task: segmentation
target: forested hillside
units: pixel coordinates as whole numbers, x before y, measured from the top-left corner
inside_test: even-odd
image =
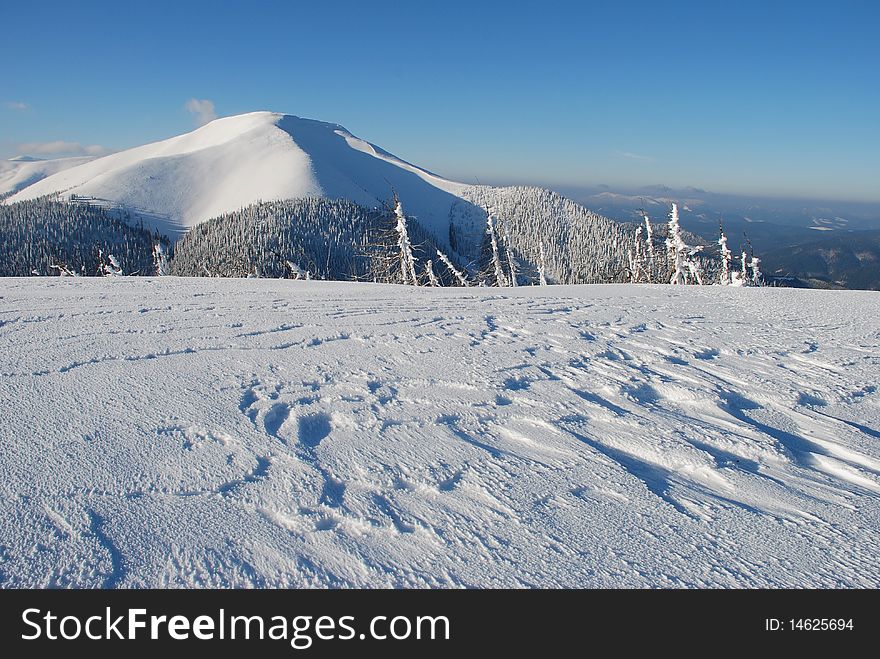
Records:
[[[61,274],[93,275],[105,273],[104,266],[110,266],[109,256],[113,255],[118,262],[120,274],[156,274],[153,254],[155,245],[165,240],[142,228],[131,226],[105,208],[83,204],[73,204],[48,198],[41,198],[8,205],[0,205],[0,276],[56,275]]]

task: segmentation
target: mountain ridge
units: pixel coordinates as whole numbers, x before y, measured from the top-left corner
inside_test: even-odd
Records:
[[[451,181],[408,162],[352,134],[341,125],[274,112],[255,112],[217,119],[194,131],[98,158],[52,174],[14,192],[7,203],[32,199],[49,194],[75,195],[140,211],[145,224],[170,235],[180,234],[203,221],[260,201],[302,198],[311,196],[350,200],[368,207],[381,205],[398,192],[407,205],[407,210],[427,227],[441,234],[451,206],[466,185]]]

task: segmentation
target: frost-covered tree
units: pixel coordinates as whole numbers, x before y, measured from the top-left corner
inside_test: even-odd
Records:
[[[156,241],[153,247],[153,255],[155,274],[158,276],[166,276],[170,274],[170,265],[167,253],[166,248],[161,241]]]
[[[757,286],[762,285],[762,274],[760,268],[760,258],[756,256],[752,255],[750,259],[751,275],[751,281],[752,285]]]
[[[508,265],[510,286],[515,287],[517,286],[517,271],[515,259],[511,247],[510,234],[506,223],[504,226],[505,244],[505,249]]]
[[[682,238],[680,229],[678,207],[676,203],[673,202],[671,212],[669,213],[668,234],[666,241],[669,262],[672,264],[673,272],[668,283],[681,285],[687,283],[686,272],[686,258],[688,247]]]
[[[495,225],[495,220],[491,211],[487,211],[487,234],[491,248],[491,263],[495,286],[502,287],[508,285],[507,279],[504,273],[502,266]]]
[[[402,283],[415,286],[419,285],[419,281],[416,272],[415,261],[407,227],[407,219],[401,202],[395,193],[394,202],[394,212],[396,219],[396,230],[398,238],[398,243],[400,263],[400,270],[402,274]]]
[[[310,281],[312,277],[309,271],[304,269],[297,264],[289,260],[285,259],[284,264],[287,271],[287,278],[295,280],[301,280]]]
[[[539,281],[539,285],[544,286],[548,285],[546,278],[546,264],[544,244],[542,239],[539,244],[539,258],[538,267]]]
[[[58,276],[67,277],[77,277],[81,275],[71,270],[66,264],[60,263],[53,263],[49,266],[51,270],[57,271]],[[38,276],[42,274],[35,270],[31,273]]]
[[[464,273],[457,268],[456,268],[447,255],[438,249],[436,253],[438,257],[444,264],[460,285],[464,287],[469,287],[470,283]]]
[[[685,264],[687,268],[690,282],[699,285],[704,285],[702,266],[698,260],[693,258],[688,258]]]
[[[433,261],[430,259],[425,262],[425,272],[427,280],[429,285],[433,287],[437,287],[441,286],[440,282],[434,272],[433,267]]]
[[[647,214],[643,215],[645,226],[645,245],[646,261],[645,273],[647,282],[652,284],[655,280],[655,274],[657,266],[655,256],[653,241],[653,228]]]
[[[728,242],[722,226],[719,226],[720,234],[718,244],[720,249],[721,267],[719,281],[720,285],[731,285],[731,269],[732,253],[728,246]]]
[[[678,204],[672,203],[667,230],[666,246],[667,250],[667,257],[671,272],[669,283],[674,284],[703,284],[703,267],[697,254],[702,250],[702,245],[690,246],[685,242],[679,220]]]
[[[644,250],[642,235],[642,227],[638,226],[636,229],[632,246],[629,252],[630,274],[630,279],[631,283],[641,283],[650,281],[647,271],[648,271],[647,255]]]

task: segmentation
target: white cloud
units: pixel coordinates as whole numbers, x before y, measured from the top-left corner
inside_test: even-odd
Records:
[[[200,126],[207,124],[217,118],[215,111],[214,103],[210,100],[205,99],[201,100],[192,98],[185,103],[185,109],[192,114],[197,125]]]
[[[114,152],[114,149],[109,149],[100,145],[87,145],[82,147],[82,149],[86,155],[97,156],[101,156],[109,154]]]
[[[24,111],[28,110],[30,106],[26,103],[19,101],[6,101],[3,105],[8,109],[16,111]]]
[[[50,156],[103,156],[113,151],[100,145],[86,145],[76,142],[57,140],[58,141],[40,142],[28,142],[16,144],[16,149],[20,154]]]

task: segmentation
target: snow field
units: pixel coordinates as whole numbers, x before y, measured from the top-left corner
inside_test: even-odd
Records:
[[[877,587],[880,510],[880,297],[878,293],[619,285],[492,289],[430,289],[365,284],[169,278],[11,279],[0,280],[0,392],[4,413],[0,419],[0,583],[4,586],[378,586],[382,587],[717,586]]]

